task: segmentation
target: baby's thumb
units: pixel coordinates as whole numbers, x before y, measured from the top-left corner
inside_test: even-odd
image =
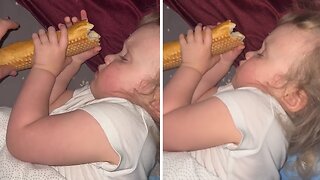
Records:
[[[244,45],[241,45],[223,54],[224,59],[234,59],[238,57],[245,47]]]
[[[95,47],[85,52],[84,53],[83,55],[85,59],[88,59],[98,54],[101,49],[101,48],[102,47],[98,46],[96,47]]]

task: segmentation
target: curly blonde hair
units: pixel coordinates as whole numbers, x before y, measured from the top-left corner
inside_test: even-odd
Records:
[[[287,133],[291,135],[290,140],[289,153],[298,153],[299,156],[296,162],[296,168],[302,177],[307,178],[311,176],[316,162],[315,160],[317,155],[317,147],[320,142],[320,13],[316,11],[306,10],[296,12],[294,13],[290,13],[282,18],[279,23],[279,25],[289,24],[294,25],[298,28],[309,32],[313,34],[315,39],[313,49],[306,55],[298,66],[291,67],[287,76],[288,82],[294,83],[298,88],[304,90],[307,95],[308,99],[307,105],[301,110],[297,112],[288,114],[294,125],[294,129],[290,132]]]
[[[156,67],[158,67],[153,74],[153,75],[146,79],[141,80],[139,87],[133,90],[135,91],[132,92],[128,92],[126,93],[130,96],[128,98],[134,103],[139,105],[145,109],[152,117],[159,127],[160,115],[160,56],[158,61],[159,65]],[[160,13],[155,11],[148,14],[143,17],[140,22],[138,26],[138,28],[148,25],[152,24],[156,25],[160,27]],[[160,33],[159,36],[160,38]]]

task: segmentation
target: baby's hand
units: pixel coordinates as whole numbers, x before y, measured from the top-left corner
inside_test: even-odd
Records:
[[[83,63],[90,58],[98,54],[98,52],[102,49],[100,48],[102,47],[98,46],[82,53],[72,56],[71,59],[72,63],[82,64]],[[75,23],[79,21],[77,17],[73,17],[71,18],[68,16],[64,18],[65,23],[68,28],[72,26]],[[85,20],[88,19],[87,14],[85,10],[81,10],[80,12],[81,20]]]
[[[182,58],[182,62],[181,66],[186,66],[194,69],[202,74],[203,74],[213,66],[215,65],[217,61],[212,61],[211,48],[212,41],[211,34],[211,28],[204,26],[203,29],[201,24],[198,24],[195,29],[194,31],[190,30],[188,32],[186,38],[182,33],[179,37],[179,41],[181,46]]]
[[[59,26],[60,30],[60,38],[57,37],[55,28],[53,27],[49,27],[48,29],[48,33],[46,34],[45,30],[41,29],[40,29],[38,33],[39,34],[35,33],[32,35],[33,42],[35,46],[35,50],[34,63],[33,68],[37,68],[45,70],[51,73],[55,76],[56,76],[62,71],[65,66],[66,62],[66,50],[68,42],[68,38],[66,26],[65,25],[61,25]]]
[[[220,55],[220,58],[219,63],[221,63],[225,65],[230,67],[233,64],[236,59],[240,54],[245,47],[244,45],[239,45],[241,46],[236,47],[233,49],[227,52]]]

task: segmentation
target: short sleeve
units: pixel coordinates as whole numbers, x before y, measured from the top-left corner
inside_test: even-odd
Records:
[[[256,179],[260,177],[264,177],[264,179],[279,179],[279,169],[281,168],[285,161],[287,153],[288,141],[285,136],[284,130],[279,122],[278,116],[284,112],[280,105],[270,96],[254,88],[245,88],[243,89],[235,89],[237,90],[223,92],[216,95],[227,107],[230,113],[235,125],[242,132],[242,140],[238,146],[231,144],[226,145],[224,148],[228,149],[229,155],[230,156],[229,163],[230,173],[228,173],[231,179]],[[246,167],[255,167],[255,169],[249,169]]]
[[[287,144],[287,140],[285,137],[284,132],[280,124],[277,119],[278,115],[283,112],[282,107],[280,110],[278,104],[273,98],[268,95],[263,93],[256,89],[251,89],[238,89],[233,91],[223,92],[216,95],[227,107],[230,113],[236,127],[241,131],[242,135],[242,139],[241,143],[237,146],[231,145],[227,146],[232,149],[245,150],[258,150],[262,148],[262,144],[268,143],[270,136],[275,136],[277,140],[274,140],[272,144],[270,144],[272,148],[281,147],[280,149],[285,149]]]
[[[108,163],[97,163],[97,165],[104,169],[108,171],[121,170],[131,171],[137,166],[142,148],[148,134],[148,128],[147,128],[143,118],[140,114],[132,108],[125,105],[119,103],[105,102],[98,102],[100,103],[91,104],[82,108],[81,109],[87,112],[96,119],[102,128],[111,144],[120,157],[120,163],[117,167]]]

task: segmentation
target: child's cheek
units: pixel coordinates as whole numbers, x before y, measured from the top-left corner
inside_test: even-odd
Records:
[[[242,81],[247,83],[256,76],[256,70],[254,66],[253,65],[253,64],[246,62],[248,63],[245,63],[239,67],[238,66],[237,74],[237,78]]]

